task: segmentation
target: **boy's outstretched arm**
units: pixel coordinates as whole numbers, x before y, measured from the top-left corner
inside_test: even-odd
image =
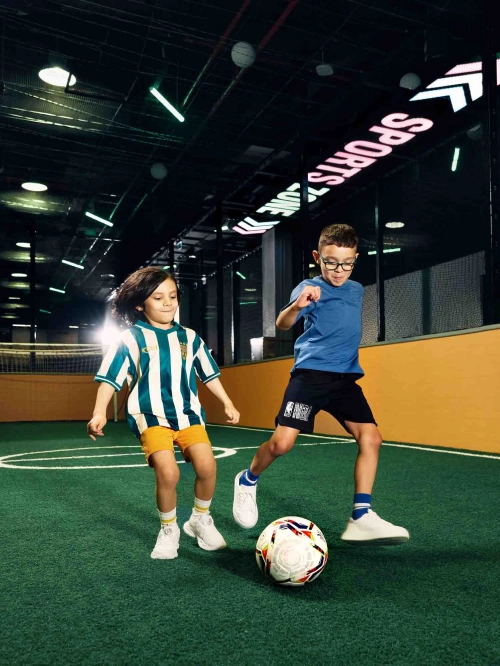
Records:
[[[87,431],[90,437],[94,441],[96,441],[96,436],[104,436],[103,429],[107,421],[106,414],[108,405],[115,391],[115,389],[109,384],[101,381],[97,394],[95,406],[92,418],[87,425]]]
[[[300,311],[312,302],[316,302],[320,299],[321,293],[321,288],[310,285],[306,285],[296,300],[280,313],[276,322],[276,327],[280,330],[286,331],[291,328],[294,324]]]
[[[228,417],[228,423],[235,425],[239,422],[240,417],[239,413],[226,393],[219,379],[215,378],[204,385],[223,403],[226,416]]]

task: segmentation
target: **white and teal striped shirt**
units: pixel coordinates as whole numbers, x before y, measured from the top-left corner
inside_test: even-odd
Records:
[[[127,403],[127,422],[137,438],[149,427],[164,426],[177,431],[196,424],[205,425],[205,414],[198,397],[196,374],[204,384],[219,376],[220,372],[205,343],[192,329],[185,328],[174,322],[172,328],[164,330],[140,321],[122,334],[120,342],[110,347],[95,378],[96,382],[106,382],[119,391],[127,380],[130,392]]]

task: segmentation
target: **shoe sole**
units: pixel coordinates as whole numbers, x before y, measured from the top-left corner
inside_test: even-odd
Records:
[[[183,530],[186,534],[192,538],[196,538],[198,543],[199,547],[207,551],[215,551],[223,549],[227,546],[225,540],[222,545],[214,547],[209,545],[196,535],[189,524],[189,521],[183,524]]]
[[[153,559],[162,560],[169,560],[174,559],[178,557],[178,553],[170,557],[163,557],[155,555],[154,556],[152,552],[151,554],[151,558]]]
[[[251,524],[244,524],[238,519],[236,511],[236,505],[237,507],[236,498],[236,494],[238,490],[239,486],[239,480],[241,476],[242,472],[236,475],[234,485],[233,513],[233,517],[236,523],[241,527],[245,529],[252,529],[257,524],[258,520],[258,507],[257,511],[256,521]]]
[[[361,546],[387,546],[400,545],[409,541],[409,536],[400,536],[396,537],[389,537],[372,539],[364,540],[354,540],[344,539],[341,537],[342,541],[350,545]]]

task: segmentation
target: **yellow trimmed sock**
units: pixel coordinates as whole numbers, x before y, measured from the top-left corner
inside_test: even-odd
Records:
[[[208,513],[210,505],[212,500],[201,500],[195,497],[194,505],[193,510],[193,515],[198,516],[204,515]]]
[[[176,522],[176,509],[175,507],[172,511],[168,512],[162,512],[158,509],[158,513],[162,527],[164,526],[171,525]]]

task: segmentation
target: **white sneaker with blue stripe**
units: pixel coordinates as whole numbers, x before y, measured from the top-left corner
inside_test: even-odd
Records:
[[[246,529],[254,528],[258,521],[258,509],[256,501],[256,492],[257,488],[256,484],[251,486],[240,484],[240,479],[246,470],[237,474],[235,478],[234,485],[233,516],[236,522],[242,527]]]
[[[355,520],[350,517],[345,530],[341,537],[344,542],[354,545],[396,545],[404,543],[409,540],[409,532],[405,528],[395,525],[379,517],[375,512],[370,509],[367,513]]]

